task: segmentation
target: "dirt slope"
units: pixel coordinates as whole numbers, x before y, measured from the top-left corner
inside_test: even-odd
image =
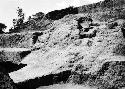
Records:
[[[101,22],[93,18],[89,17],[84,17],[80,15],[68,15],[70,16],[66,16],[60,20],[54,21],[53,26],[50,30],[49,28],[46,32],[44,32],[42,36],[37,39],[40,40],[35,43],[40,45],[38,46],[39,45],[34,46],[34,49],[38,49],[40,50],[33,51],[22,60],[21,63],[26,64],[27,64],[27,66],[17,71],[10,73],[9,74],[15,83],[21,82],[38,77],[46,76],[46,75],[59,73],[63,71],[71,70],[73,74],[74,73],[77,73],[81,75],[87,74],[92,75],[96,75],[98,72],[106,62],[114,62],[119,61],[123,62],[125,58],[124,49],[125,45],[124,30],[124,21],[123,23],[119,23],[118,19],[112,23]],[[118,23],[115,26],[114,23]],[[82,21],[80,21],[81,19],[82,17]],[[81,28],[77,27],[81,26]]]

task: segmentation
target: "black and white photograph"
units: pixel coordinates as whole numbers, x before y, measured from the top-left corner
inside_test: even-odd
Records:
[[[0,89],[125,89],[125,0],[1,0],[0,3]]]

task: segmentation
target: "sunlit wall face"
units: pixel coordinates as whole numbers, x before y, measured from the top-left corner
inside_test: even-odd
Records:
[[[83,5],[97,2],[102,1],[104,0],[1,0],[0,5],[0,22],[5,23],[8,27],[9,29],[12,25],[12,21],[14,17],[15,19],[17,16],[16,10],[18,6],[19,7],[23,8],[23,10],[27,19],[28,15],[29,16],[38,12],[42,12],[46,13],[53,10],[58,9],[67,8],[65,7],[72,6],[79,6]]]

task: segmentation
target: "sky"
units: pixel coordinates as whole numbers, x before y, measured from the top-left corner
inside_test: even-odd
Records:
[[[1,0],[0,5],[0,23],[2,23],[6,24],[7,28],[6,30],[7,30],[11,27],[12,27],[13,24],[12,21],[14,18],[17,18],[17,9],[18,7],[22,8],[24,13],[25,13],[25,17],[28,18],[28,16],[30,16],[38,12],[41,12],[46,13],[50,11],[62,9],[70,6],[80,6],[88,4],[95,3],[100,1],[104,1],[102,0]]]

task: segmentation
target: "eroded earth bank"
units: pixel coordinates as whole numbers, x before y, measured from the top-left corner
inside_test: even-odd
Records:
[[[72,14],[67,15],[60,19],[52,21],[51,26],[48,26],[47,30],[43,31],[35,32],[24,32],[20,33],[4,34],[0,36],[4,40],[0,40],[1,46],[0,44],[1,49],[0,56],[2,68],[2,73],[11,78],[12,83],[14,87],[7,89],[66,89],[124,89],[125,85],[125,22],[124,18],[110,18],[107,20],[103,20],[94,14],[82,13]],[[9,67],[5,65],[11,65],[15,67]],[[11,36],[12,41],[9,40]],[[111,1],[113,0],[108,0]],[[104,17],[107,18],[109,17]]]

